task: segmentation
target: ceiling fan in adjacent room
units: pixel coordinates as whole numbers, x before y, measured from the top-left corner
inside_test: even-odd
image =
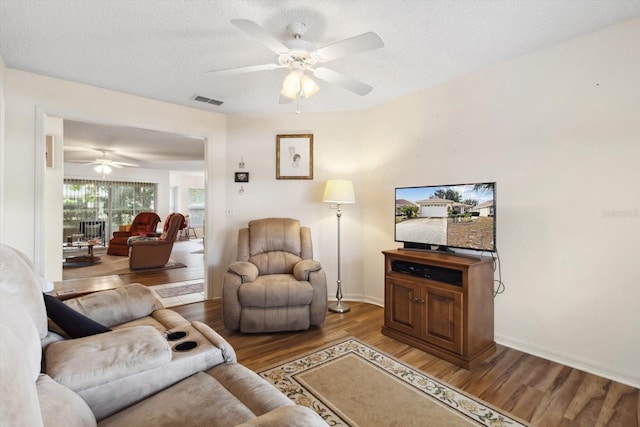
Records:
[[[126,167],[139,167],[139,165],[133,163],[117,161],[111,159],[107,157],[109,150],[80,148],[68,147],[69,151],[99,151],[103,156],[87,163],[87,160],[70,160],[75,163],[83,163],[84,166],[88,166],[95,165],[93,169],[104,177],[106,175],[112,172],[114,168],[120,169]]]
[[[250,20],[239,19],[230,21],[235,26],[260,42],[278,55],[277,62],[259,65],[208,71],[207,74],[217,76],[226,76],[254,72],[286,68],[290,70],[282,85],[280,103],[287,103],[300,98],[307,98],[314,95],[320,88],[310,75],[326,82],[337,85],[361,96],[368,94],[373,88],[369,85],[328,68],[316,66],[322,63],[331,61],[343,57],[383,47],[385,42],[374,32],[369,32],[319,48],[302,38],[307,29],[304,23],[292,23],[286,28],[293,38],[285,41],[280,41],[261,26]]]

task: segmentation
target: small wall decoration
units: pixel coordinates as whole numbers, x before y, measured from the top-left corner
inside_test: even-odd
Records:
[[[277,135],[276,142],[276,179],[313,179],[313,134],[294,134],[290,135]]]
[[[52,168],[55,166],[54,161],[54,135],[48,134],[45,137],[45,160],[47,168]]]
[[[235,182],[241,182],[245,183],[249,182],[249,173],[247,172],[235,172]]]

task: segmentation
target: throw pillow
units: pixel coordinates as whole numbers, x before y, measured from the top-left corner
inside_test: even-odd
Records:
[[[76,311],[51,295],[43,294],[48,317],[56,324],[71,338],[79,338],[110,331],[110,329]]]

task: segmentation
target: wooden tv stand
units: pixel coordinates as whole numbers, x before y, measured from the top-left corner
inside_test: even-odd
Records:
[[[385,296],[383,334],[410,345],[467,369],[471,369],[484,359],[495,352],[494,326],[493,263],[491,258],[452,255],[443,253],[399,249],[383,251],[385,258]]]

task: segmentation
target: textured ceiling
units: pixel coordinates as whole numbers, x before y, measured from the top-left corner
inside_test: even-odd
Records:
[[[205,71],[271,63],[277,59],[274,53],[230,23],[232,19],[252,20],[281,40],[289,38],[285,27],[293,22],[304,22],[308,30],[303,38],[320,47],[370,31],[377,33],[386,45],[382,48],[334,60],[323,65],[373,86],[373,91],[364,97],[321,81],[319,93],[299,104],[300,112],[362,110],[472,72],[635,17],[640,15],[640,0],[471,1],[373,0],[140,0],[118,1],[96,0],[0,0],[0,53],[8,67],[224,114],[269,114],[295,111],[296,104],[278,104],[280,87],[287,71],[282,69],[226,77],[206,75]],[[178,162],[175,146],[184,154],[184,144],[191,144],[193,158],[203,160],[202,143],[186,139],[178,144],[169,134],[167,144],[159,144],[159,135],[134,129],[120,128],[107,129],[99,126],[68,122],[65,126],[65,146],[80,146],[109,149],[114,160],[135,161],[142,166],[167,169],[167,160],[173,159],[171,169],[193,169],[186,158]],[[65,158],[94,160],[96,151],[67,151]],[[223,101],[224,105],[216,106],[193,101],[195,94]],[[152,162],[149,153],[157,158]]]
[[[233,19],[251,19],[281,40],[287,39],[286,25],[299,20],[309,28],[304,38],[319,47],[369,31],[378,33],[385,43],[383,48],[335,60],[323,65],[374,86],[374,91],[363,97],[324,82],[319,82],[321,92],[299,104],[302,112],[364,109],[471,72],[640,15],[640,1],[602,0],[474,1],[370,0],[326,0],[304,1],[268,0],[139,0],[135,1],[63,0],[0,0],[0,51],[8,67],[226,114],[259,114],[295,111],[295,104],[283,105],[278,104],[280,86],[287,71],[283,69],[222,77],[204,75],[207,70],[263,64],[276,61],[276,54],[229,23]],[[192,101],[194,94],[225,101],[220,107]]]

